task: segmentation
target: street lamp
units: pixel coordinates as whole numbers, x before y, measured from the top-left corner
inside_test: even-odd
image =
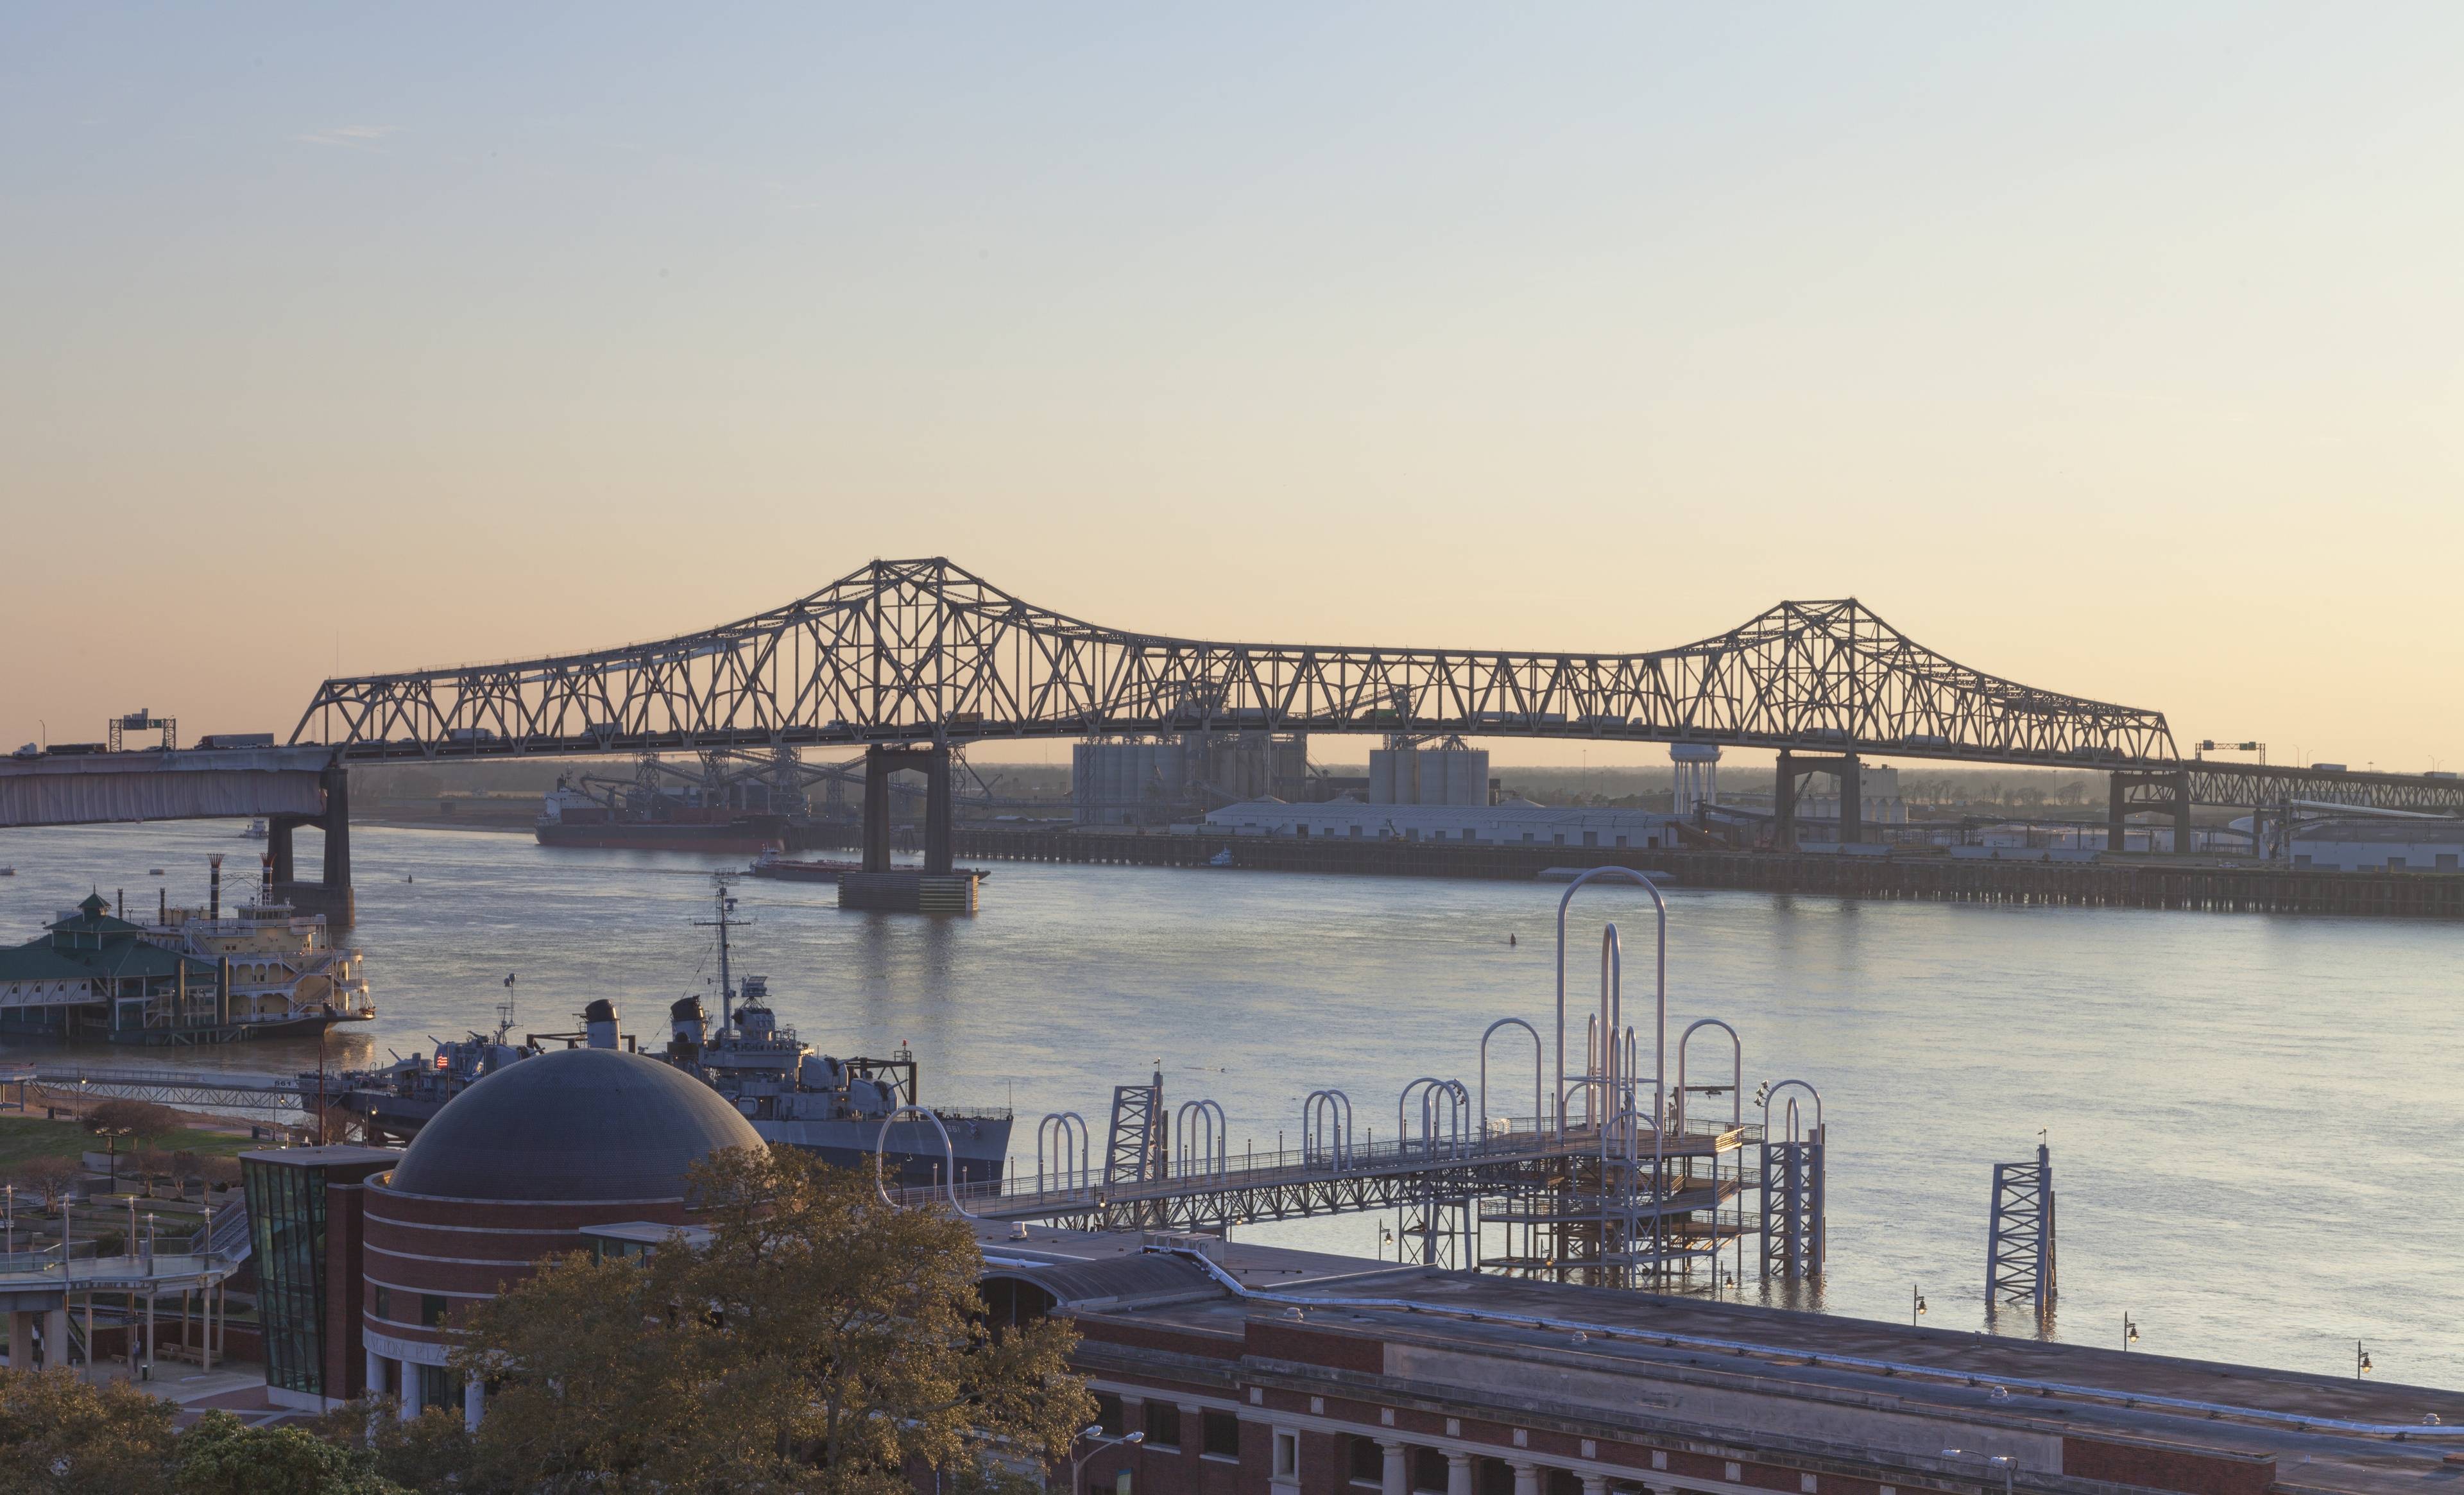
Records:
[[[1911,1318],[1912,1328],[1927,1311],[1927,1306],[1918,1285],[1912,1285],[1912,1314]]]
[[[2373,1367],[2369,1356],[2365,1352],[2363,1341],[2357,1338],[2355,1342],[2355,1374],[2357,1380],[2372,1374]]]
[[[2139,1329],[2126,1310],[2123,1318],[2123,1350],[2126,1353],[2132,1344],[2136,1343],[2141,1338]]]
[[[2015,1460],[2010,1456],[1991,1455],[1970,1452],[1956,1448],[1947,1448],[1941,1451],[1946,1459],[1977,1460],[1991,1467],[1997,1468],[2004,1474],[2006,1495],[2012,1495],[2015,1469]]]
[[[1132,1432],[1123,1437],[1111,1439],[1102,1439],[1103,1427],[1100,1422],[1085,1429],[1072,1440],[1073,1444],[1091,1439],[1098,1440],[1085,1452],[1072,1459],[1071,1495],[1083,1495],[1081,1481],[1084,1464],[1096,1453],[1110,1447],[1133,1445],[1142,1443],[1144,1437],[1143,1432]]]

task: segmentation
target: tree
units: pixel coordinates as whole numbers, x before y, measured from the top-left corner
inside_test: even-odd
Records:
[[[20,1195],[33,1194],[47,1209],[57,1206],[71,1182],[80,1172],[78,1165],[66,1157],[47,1156],[28,1159],[11,1170],[11,1179]]]
[[[85,1129],[94,1134],[126,1135],[143,1142],[165,1135],[180,1129],[179,1117],[170,1108],[149,1102],[117,1098],[103,1101],[89,1110],[81,1119]]]
[[[254,1427],[244,1423],[228,1412],[210,1411],[180,1439],[170,1464],[175,1495],[400,1495],[402,1487],[376,1475],[368,1453],[322,1439],[299,1426]]]
[[[175,1406],[121,1381],[91,1385],[67,1369],[36,1372],[0,1369],[0,1495],[157,1495],[168,1489],[165,1467],[174,1442]]]
[[[848,1495],[905,1495],[911,1464],[978,1484],[994,1462],[1052,1465],[1095,1413],[1091,1399],[1066,1367],[1075,1331],[1057,1320],[994,1332],[975,1288],[982,1258],[965,1222],[934,1210],[899,1210],[880,1202],[870,1176],[783,1147],[721,1153],[697,1165],[691,1178],[711,1241],[697,1247],[674,1241],[639,1264],[567,1257],[473,1312],[452,1362],[466,1375],[485,1375],[495,1388],[473,1446],[476,1484],[555,1491],[756,1487]]]

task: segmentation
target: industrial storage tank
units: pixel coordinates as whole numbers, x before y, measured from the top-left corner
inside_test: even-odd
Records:
[[[1485,750],[1472,750],[1456,740],[1434,747],[1373,749],[1370,755],[1370,803],[1485,806],[1490,802],[1488,789],[1489,754]]]
[[[1084,824],[1119,824],[1142,823],[1141,810],[1150,807],[1161,813],[1179,802],[1186,780],[1185,750],[1178,739],[1118,738],[1085,741],[1073,745],[1071,786],[1074,823]]]

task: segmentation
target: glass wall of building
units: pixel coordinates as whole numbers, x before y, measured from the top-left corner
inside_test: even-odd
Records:
[[[242,1158],[243,1182],[253,1239],[253,1255],[258,1277],[268,1385],[296,1392],[322,1396],[326,1242],[326,1179],[323,1170]]]

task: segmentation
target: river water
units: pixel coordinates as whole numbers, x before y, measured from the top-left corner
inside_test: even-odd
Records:
[[[2117,1345],[2125,1310],[2142,1328],[2140,1350],[2349,1374],[2358,1337],[2383,1378],[2463,1388],[2464,1192],[2455,1154],[2464,1116],[2456,1000],[2464,928],[2390,921],[1867,902],[1678,889],[1669,901],[1670,1030],[1716,1015],[1743,1033],[1748,1085],[1798,1076],[1820,1087],[1830,1126],[1828,1311],[1903,1319],[1921,1286],[1932,1327],[1981,1328],[1991,1164],[2030,1158],[2041,1130],[2051,1142],[2059,1200],[2060,1339]],[[1398,1088],[1419,1074],[1476,1076],[1478,1034],[1498,1016],[1553,1022],[1551,928],[1559,888],[1518,883],[999,864],[973,919],[839,912],[828,885],[741,883],[737,970],[767,976],[780,1017],[829,1053],[916,1051],[927,1101],[1015,1106],[1014,1150],[1032,1159],[1034,1117],[1069,1109],[1102,1129],[1111,1087],[1162,1067],[1168,1104],[1211,1095],[1230,1113],[1233,1149],[1296,1134],[1302,1096],[1339,1086],[1385,1136]],[[520,1029],[563,1029],[592,997],[614,999],[631,1031],[659,1034],[668,1002],[713,980],[709,873],[736,858],[546,849],[524,835],[355,827],[360,926],[381,1018],[329,1043],[332,1062],[353,1064],[488,1026],[514,973]],[[209,850],[253,876],[256,846],[225,822],[0,832],[0,938],[22,940],[93,887],[150,910],[158,889],[202,903]],[[1648,1027],[1651,911],[1639,891],[1589,888],[1575,903],[1573,985],[1593,982],[1601,920],[1619,922],[1627,955],[1627,1009]],[[1353,1216],[1242,1232],[1364,1255],[1378,1250],[1378,1218]],[[175,1062],[279,1071],[315,1066],[314,1042],[180,1056]],[[1529,1110],[1529,1072],[1502,1034],[1494,1110]]]

